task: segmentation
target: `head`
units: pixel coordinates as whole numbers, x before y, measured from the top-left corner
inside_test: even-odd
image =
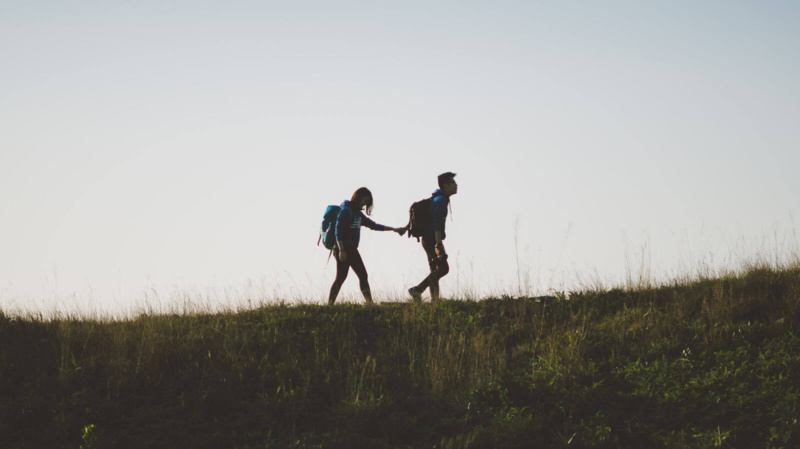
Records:
[[[351,203],[355,205],[359,210],[366,208],[365,211],[367,215],[371,215],[373,204],[373,199],[370,190],[365,187],[361,187],[355,191],[351,199]]]
[[[453,178],[457,175],[451,172],[447,172],[438,176],[438,182],[439,188],[446,192],[449,195],[453,195],[457,193],[457,184]]]

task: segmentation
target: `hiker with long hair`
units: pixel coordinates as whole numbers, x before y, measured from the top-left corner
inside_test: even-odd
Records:
[[[458,192],[458,186],[454,179],[456,173],[446,172],[437,177],[439,188],[433,193],[430,204],[430,225],[422,236],[421,241],[429,263],[430,273],[421,283],[408,290],[414,301],[420,302],[422,293],[430,287],[431,301],[439,301],[439,280],[449,273],[448,257],[442,241],[446,238],[445,227],[450,197]]]
[[[336,278],[331,288],[328,301],[329,305],[334,305],[340,289],[348,274],[351,267],[359,279],[361,291],[367,303],[373,303],[371,295],[367,272],[358,249],[361,225],[377,231],[394,231],[401,235],[405,232],[405,228],[394,228],[375,223],[367,216],[371,214],[373,206],[373,198],[370,190],[364,186],[355,191],[351,199],[343,202],[337,217],[335,228],[336,244],[333,249],[333,254],[336,260],[337,266]]]

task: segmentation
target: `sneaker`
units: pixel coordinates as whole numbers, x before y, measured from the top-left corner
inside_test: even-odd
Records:
[[[411,287],[408,291],[412,298],[414,302],[421,302],[422,298],[422,295],[420,291],[418,291],[416,287]]]

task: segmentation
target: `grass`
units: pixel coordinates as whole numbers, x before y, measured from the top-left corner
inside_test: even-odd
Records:
[[[641,283],[621,289],[594,288],[544,299],[501,297],[478,301],[448,300],[434,304],[386,303],[375,306],[344,304],[333,306],[276,304],[249,311],[168,315],[152,313],[121,321],[71,317],[52,319],[0,315],[0,440],[5,448],[203,447],[216,448],[407,448],[622,447],[799,447],[800,441],[800,268],[796,263],[781,268],[755,267],[712,278],[687,279],[657,286]]]

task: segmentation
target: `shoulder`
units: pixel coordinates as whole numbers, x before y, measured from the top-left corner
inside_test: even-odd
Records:
[[[348,216],[352,215],[352,211],[350,209],[349,205],[345,203],[343,203],[340,207],[339,212],[339,216]]]

